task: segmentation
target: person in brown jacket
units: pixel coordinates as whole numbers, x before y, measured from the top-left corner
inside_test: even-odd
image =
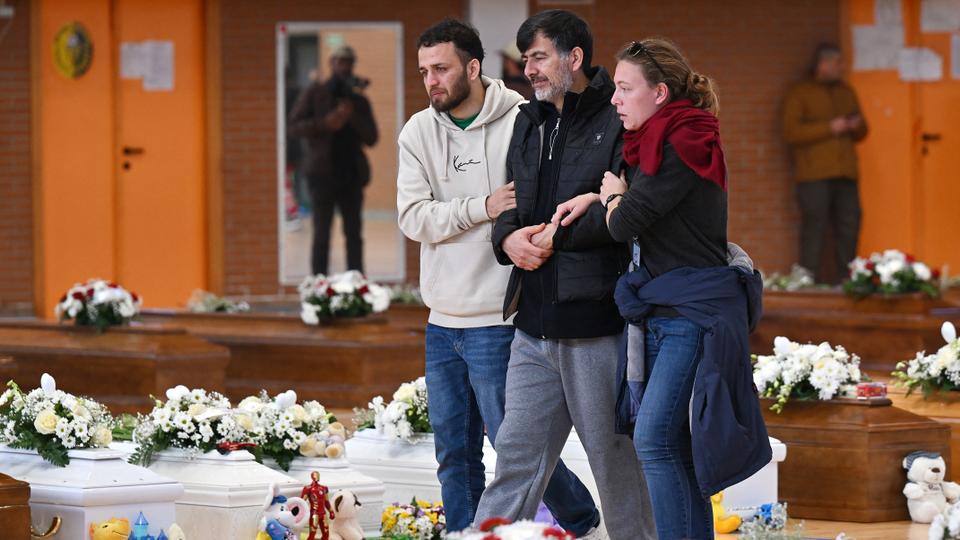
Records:
[[[797,84],[789,91],[784,104],[783,132],[786,142],[792,147],[798,198],[802,222],[800,238],[800,265],[817,275],[820,268],[820,257],[826,225],[832,222],[835,233],[835,249],[837,277],[842,279],[849,274],[847,264],[856,257],[861,215],[858,188],[858,167],[854,145],[866,137],[867,127],[854,90],[842,80],[844,66],[841,52],[836,45],[822,44],[817,47],[814,58],[813,77]]]
[[[353,68],[356,58],[354,50],[348,46],[342,46],[333,52],[330,59],[331,77],[327,81],[311,83],[299,96],[289,115],[288,131],[291,136],[305,138],[307,143],[303,166],[312,199],[314,232],[311,265],[313,274],[326,274],[328,270],[329,244],[334,208],[339,208],[346,240],[347,269],[363,272],[362,216],[363,190],[370,180],[370,166],[362,147],[376,144],[378,132],[369,101],[361,92],[370,82],[353,74]]]

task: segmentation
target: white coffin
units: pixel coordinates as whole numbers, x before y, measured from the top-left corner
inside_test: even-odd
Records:
[[[354,467],[363,473],[383,481],[385,488],[384,501],[388,504],[395,502],[409,502],[413,496],[434,501],[440,500],[440,488],[436,474],[438,465],[435,457],[433,434],[420,434],[412,444],[378,433],[373,428],[358,432],[346,442],[347,452]],[[777,464],[786,458],[786,445],[771,436],[770,441],[773,452],[773,460],[754,475],[726,490],[723,504],[726,509],[739,508],[738,512],[745,517],[751,515],[758,505],[777,501]],[[600,500],[585,451],[576,433],[573,429],[562,451],[561,457],[567,467],[577,475],[588,489],[599,508]],[[486,469],[487,483],[493,480],[496,463],[496,453],[485,438],[483,461]]]
[[[215,450],[199,456],[179,449],[170,449],[156,454],[156,460],[148,467],[151,471],[175,479],[183,485],[184,492],[176,501],[176,510],[179,524],[188,539],[207,539],[211,531],[216,531],[218,538],[252,539],[256,537],[264,503],[271,483],[277,484],[284,496],[299,496],[303,487],[300,482],[289,476],[257,463],[253,455],[246,451],[237,451],[222,455]],[[128,455],[133,451],[134,445],[127,443],[114,443],[110,447],[122,450]]]
[[[310,474],[314,471],[319,472],[319,482],[329,488],[331,492],[338,489],[348,490],[354,493],[362,505],[358,517],[365,536],[379,536],[384,500],[385,487],[382,481],[362,473],[353,466],[347,458],[309,458],[299,457],[294,459],[289,470],[285,474],[295,479],[302,485],[309,485],[312,481]],[[265,458],[265,464],[278,471],[283,472],[273,460]]]
[[[761,504],[778,502],[778,464],[786,459],[787,447],[778,439],[770,437],[770,443],[773,453],[773,458],[764,468],[745,480],[725,490],[722,505],[727,513],[736,513],[743,517],[750,517]]]
[[[55,516],[62,518],[62,528],[55,538],[77,540],[89,538],[89,525],[114,518],[127,518],[132,526],[141,511],[150,523],[149,533],[155,536],[178,520],[174,501],[183,495],[184,487],[174,479],[126,462],[123,452],[106,449],[69,450],[69,466],[58,467],[43,460],[36,452],[0,446],[0,472],[30,484],[31,494],[30,503],[33,526],[37,530],[46,531]]]

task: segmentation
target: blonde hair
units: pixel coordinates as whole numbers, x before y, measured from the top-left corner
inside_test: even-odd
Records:
[[[633,41],[624,46],[616,56],[617,61],[626,61],[638,66],[651,87],[663,82],[669,90],[671,100],[688,98],[695,107],[708,111],[715,115],[719,113],[719,101],[716,91],[716,84],[711,78],[693,71],[683,54],[673,43],[661,38],[648,38],[641,41]]]

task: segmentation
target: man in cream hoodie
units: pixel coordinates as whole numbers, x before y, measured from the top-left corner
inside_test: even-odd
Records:
[[[418,40],[418,67],[432,106],[413,115],[399,136],[398,208],[400,228],[408,238],[421,243],[420,280],[422,297],[431,310],[426,331],[426,377],[431,425],[434,429],[439,478],[449,531],[465,529],[472,521],[486,482],[482,456],[484,426],[492,445],[504,415],[506,373],[514,331],[512,323],[503,321],[501,309],[511,268],[499,265],[491,248],[492,221],[504,211],[515,207],[513,187],[506,177],[506,157],[521,96],[498,81],[481,76],[482,45],[477,31],[461,22],[447,19],[426,30]],[[561,462],[556,468],[543,499],[561,525],[580,536],[599,523],[599,514],[587,489]]]

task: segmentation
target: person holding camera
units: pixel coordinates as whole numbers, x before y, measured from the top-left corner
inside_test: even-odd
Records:
[[[848,274],[848,265],[856,256],[861,217],[861,209],[858,190],[858,169],[855,145],[867,136],[867,125],[853,89],[842,80],[844,65],[841,51],[836,45],[824,43],[818,46],[814,55],[811,78],[799,83],[790,90],[784,103],[783,134],[793,151],[798,203],[801,211],[800,252],[800,265],[812,272],[819,282],[825,277],[820,275],[820,256],[827,223],[832,222],[835,233],[835,278],[842,281]]]
[[[362,209],[363,191],[370,179],[370,166],[362,147],[377,143],[378,132],[369,101],[362,93],[370,81],[353,75],[356,55],[350,46],[342,46],[334,51],[330,58],[331,77],[327,81],[311,83],[299,96],[289,115],[288,130],[291,136],[303,137],[306,141],[303,171],[307,178],[314,212],[314,231],[311,262],[313,274],[328,274],[330,236],[334,207],[340,211],[346,242],[347,269],[363,272]]]

